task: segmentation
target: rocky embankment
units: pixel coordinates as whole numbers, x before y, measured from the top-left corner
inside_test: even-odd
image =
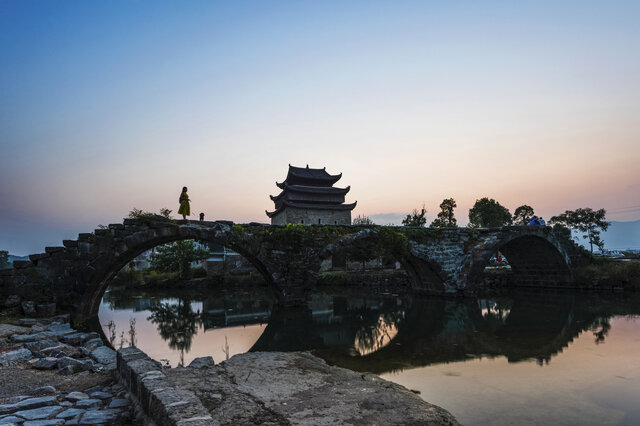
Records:
[[[112,372],[116,367],[116,352],[105,346],[98,333],[85,333],[74,330],[68,323],[68,316],[59,316],[49,319],[21,319],[15,324],[0,324],[0,425],[15,424],[26,426],[67,425],[132,424],[131,403],[125,388],[114,382]]]
[[[369,374],[363,374],[328,365],[321,359],[305,352],[265,352],[240,354],[215,366],[211,357],[195,359],[188,368],[163,368],[136,348],[126,348],[118,352],[118,371],[123,383],[157,424],[186,426],[223,425],[409,425],[459,425],[454,417],[444,409],[428,403],[406,388]]]
[[[25,426],[66,425],[118,425],[133,424],[190,426],[213,425],[366,425],[457,425],[455,418],[445,410],[424,401],[408,389],[370,374],[363,374],[328,365],[321,359],[305,352],[267,352],[242,354],[216,365],[210,357],[196,359],[186,368],[166,368],[137,348],[124,348],[116,352],[105,346],[97,333],[80,333],[69,326],[67,315],[48,319],[21,319],[15,324],[0,324],[0,425],[13,424]]]

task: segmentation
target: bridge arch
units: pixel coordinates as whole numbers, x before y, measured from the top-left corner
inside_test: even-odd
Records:
[[[223,245],[237,252],[250,262],[263,276],[265,280],[273,289],[276,297],[280,294],[270,272],[263,262],[249,249],[245,247],[233,237],[230,227],[221,226],[203,227],[192,225],[186,225],[166,224],[165,226],[156,226],[138,231],[119,239],[111,238],[112,249],[99,252],[97,256],[93,256],[83,268],[90,273],[84,275],[84,284],[81,289],[82,298],[75,316],[78,322],[85,322],[97,317],[101,300],[111,280],[121,269],[132,261],[135,257],[152,248],[167,243],[186,240],[194,240],[204,243],[215,243]]]
[[[512,274],[510,284],[520,286],[565,286],[572,282],[571,259],[562,243],[549,228],[521,226],[523,227],[508,227],[500,230],[491,238],[481,239],[481,242],[474,247],[469,258],[463,268],[467,270],[468,289],[474,289],[481,285],[486,277],[485,269],[489,264],[490,258],[499,251],[505,256],[511,268]]]
[[[414,255],[407,249],[406,244],[412,244],[404,239],[400,248],[400,241],[394,241],[394,237],[404,235],[394,230],[383,231],[373,228],[365,228],[360,231],[346,236],[326,247],[322,254],[324,258],[339,255],[349,255],[355,250],[358,254],[365,255],[369,249],[372,253],[378,251],[378,255],[391,257],[400,263],[407,274],[412,291],[420,293],[442,293],[444,289],[444,281],[440,275],[440,265],[436,262],[421,258]]]

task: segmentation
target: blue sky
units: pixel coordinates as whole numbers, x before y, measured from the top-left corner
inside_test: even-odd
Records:
[[[134,207],[155,211],[165,206],[176,210],[180,187],[189,186],[195,212],[204,211],[208,219],[267,222],[264,210],[273,208],[267,195],[279,192],[273,182],[283,180],[288,164],[317,167],[344,174],[339,186],[352,185],[347,201],[359,201],[355,214],[371,215],[389,222],[424,203],[433,219],[443,198],[454,197],[458,203],[457,217],[463,224],[475,199],[489,195],[513,210],[525,202],[545,217],[578,207],[606,208],[614,221],[640,218],[640,146],[638,120],[640,109],[640,2],[519,2],[294,2],[0,1],[0,247],[19,254],[36,252],[102,224],[118,222]]]

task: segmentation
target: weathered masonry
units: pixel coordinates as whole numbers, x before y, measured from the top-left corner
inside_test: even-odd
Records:
[[[266,213],[273,225],[284,225],[288,223],[331,225],[351,225],[351,212],[355,207],[357,203],[345,204],[345,195],[349,192],[350,187],[342,188],[332,187],[341,178],[342,174],[336,175],[329,175],[324,169],[300,168],[289,165],[288,173],[284,182],[275,184],[282,190],[278,196],[269,196],[275,205],[275,211]]]
[[[0,270],[0,303],[5,306],[9,295],[38,303],[55,302],[60,308],[72,310],[76,323],[82,323],[97,317],[100,300],[113,276],[139,254],[155,246],[174,241],[190,239],[224,245],[239,253],[255,266],[272,288],[282,305],[302,305],[315,285],[323,261],[350,251],[353,246],[388,249],[388,253],[400,261],[408,273],[414,292],[436,294],[459,294],[476,292],[486,277],[484,271],[490,257],[499,250],[509,258],[516,284],[528,286],[573,286],[573,268],[583,259],[573,242],[547,227],[524,226],[473,230],[465,228],[434,230],[422,228],[345,226],[317,226],[289,225],[285,227],[259,224],[235,225],[231,222],[175,222],[159,217],[154,221],[138,221],[127,219],[121,224],[112,224],[106,229],[97,229],[92,233],[80,234],[77,240],[65,240],[61,247],[46,247],[44,253],[31,255],[29,261],[14,262],[13,269]],[[388,247],[386,241],[394,241]]]

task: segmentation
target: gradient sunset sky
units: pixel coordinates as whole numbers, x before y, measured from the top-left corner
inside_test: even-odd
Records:
[[[269,222],[264,210],[274,209],[268,196],[279,192],[274,182],[284,180],[288,164],[322,168],[344,175],[338,186],[352,186],[346,201],[359,203],[353,214],[369,215],[378,223],[400,223],[402,215],[425,203],[431,222],[443,198],[456,198],[458,222],[467,223],[468,208],[481,196],[493,197],[511,210],[528,203],[544,218],[578,207],[607,208],[609,220],[640,220],[640,1],[491,2],[381,1],[310,2],[243,1],[0,1],[0,248],[15,254],[35,253],[104,224],[120,222],[133,207],[156,212],[163,206],[177,211],[180,189],[188,185],[194,213],[204,212],[207,219]]]

